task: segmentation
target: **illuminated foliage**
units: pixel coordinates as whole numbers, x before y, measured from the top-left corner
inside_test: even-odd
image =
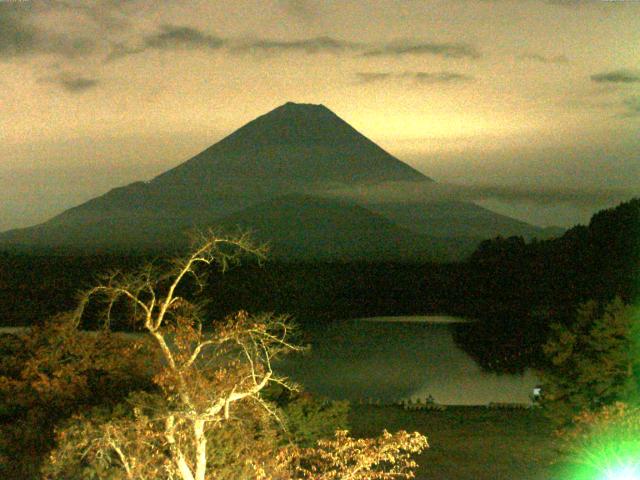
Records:
[[[276,405],[265,396],[266,388],[273,383],[292,390],[296,387],[273,371],[272,362],[281,355],[301,349],[290,340],[293,327],[288,317],[268,314],[253,316],[241,311],[221,321],[205,322],[197,306],[178,294],[182,281],[191,276],[199,286],[203,280],[198,271],[198,266],[217,265],[224,269],[242,253],[262,256],[262,250],[253,246],[246,237],[221,239],[213,234],[204,238],[189,256],[177,260],[169,273],[149,267],[130,275],[115,273],[84,294],[74,318],[78,321],[94,296],[105,298],[107,322],[121,300],[132,304],[132,320],[148,340],[144,342],[159,360],[150,362],[146,367],[155,387],[148,391],[129,394],[125,402],[110,408],[100,408],[76,415],[56,430],[57,445],[43,471],[45,478],[138,479],[162,478],[188,480],[262,478],[266,479],[409,478],[415,465],[408,456],[427,447],[426,440],[421,434],[385,434],[377,440],[353,440],[344,432],[338,432],[334,440],[320,441],[317,446],[305,449],[293,443],[283,443],[277,427],[287,425]],[[325,417],[332,424],[343,411],[307,403],[300,411],[290,410],[288,423],[293,428],[289,439],[303,444],[323,433],[316,420]]]
[[[635,316],[632,308],[617,298],[603,308],[593,301],[583,304],[578,310],[576,320],[570,325],[554,325],[549,340],[544,346],[544,352],[549,361],[549,366],[540,373],[544,383],[543,387],[542,404],[548,415],[560,427],[569,425],[574,417],[582,412],[596,412],[603,407],[619,401],[637,398],[638,390],[638,355],[635,351]]]
[[[136,342],[105,330],[89,335],[81,333],[70,315],[60,315],[26,332],[2,336],[0,347],[0,412],[2,420],[0,424],[0,478],[35,478],[42,460],[53,445],[55,423],[71,415],[77,410],[101,403],[117,403],[131,391],[149,388],[151,384],[145,373],[148,364],[153,361],[153,352],[145,349],[143,342]]]
[[[387,480],[413,477],[413,471],[417,465],[411,458],[412,454],[419,453],[428,447],[427,439],[418,433],[399,432],[395,434],[391,434],[386,431],[379,437],[371,439],[355,439],[350,437],[347,431],[337,431],[333,439],[318,441],[317,447],[305,449],[293,449],[293,455],[298,458],[298,467],[294,478],[309,480]]]
[[[338,401],[318,400],[307,394],[303,393],[295,398],[288,400],[282,407],[282,412],[285,423],[287,438],[297,445],[304,447],[310,447],[318,440],[332,437],[337,429],[344,430],[348,423],[349,401]]]

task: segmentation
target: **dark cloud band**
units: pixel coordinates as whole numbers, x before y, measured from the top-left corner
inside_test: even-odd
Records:
[[[90,78],[85,76],[63,71],[62,73],[52,76],[42,78],[38,81],[41,83],[47,83],[55,85],[61,88],[68,93],[76,94],[83,93],[96,87],[101,83],[97,78]]]
[[[73,77],[69,78],[63,78],[58,81],[66,91],[74,93],[83,92],[92,88],[96,87],[100,82],[96,79],[92,79],[83,77]]]
[[[624,69],[620,69],[613,71],[607,72],[591,75],[591,80],[595,82],[602,83],[636,83],[640,82],[640,73],[635,71]]]
[[[443,84],[464,83],[474,81],[475,77],[456,72],[442,71],[440,72],[404,72],[400,73],[384,72],[360,72],[356,73],[357,78],[360,83],[376,83],[390,81],[412,81],[417,84]]]
[[[424,83],[428,84],[435,83],[461,83],[473,81],[474,77],[468,75],[455,72],[450,72],[444,71],[435,73],[429,72],[419,72],[409,73],[408,76],[419,83]]]
[[[241,41],[232,47],[232,51],[238,53],[257,51],[279,52],[294,51],[302,51],[308,53],[352,51],[361,49],[363,45],[353,42],[345,41],[326,36],[322,36],[307,39],[286,41],[279,41],[260,39],[256,39]]]
[[[337,197],[347,198],[358,201],[381,203],[402,201],[409,202],[473,201],[492,199],[508,202],[523,202],[541,205],[555,205],[562,203],[578,206],[588,206],[593,204],[627,199],[633,196],[634,192],[624,189],[577,189],[531,188],[524,186],[484,185],[466,185],[429,182],[404,182],[388,182],[355,188],[318,187],[317,193]]]
[[[481,57],[480,52],[474,47],[468,44],[462,43],[419,43],[408,41],[402,41],[385,45],[379,48],[371,48],[361,54],[366,57],[396,57],[410,55],[434,55],[449,58],[467,58],[476,59]]]
[[[548,64],[569,64],[569,59],[565,55],[549,56],[533,53],[525,53],[527,54],[518,55],[516,59],[523,60],[528,60],[541,63]]]
[[[85,37],[68,35],[44,31],[29,22],[30,11],[22,8],[14,7],[12,3],[0,3],[0,58],[6,58],[36,54],[54,54],[71,58],[91,54],[95,49],[95,41]]]
[[[197,48],[218,49],[224,46],[225,42],[222,38],[212,35],[204,33],[196,29],[187,26],[167,25],[161,25],[159,33],[144,37],[144,45],[150,48],[161,49],[190,48]]]

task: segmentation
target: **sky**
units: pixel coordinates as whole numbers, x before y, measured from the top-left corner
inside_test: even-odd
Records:
[[[496,211],[544,226],[586,223],[593,212],[640,194],[640,1],[540,0],[242,0],[226,1],[204,0],[0,0],[0,230],[31,225],[120,185],[148,179],[184,161],[252,119],[288,101],[323,104],[380,146],[436,181],[467,191],[469,198]]]

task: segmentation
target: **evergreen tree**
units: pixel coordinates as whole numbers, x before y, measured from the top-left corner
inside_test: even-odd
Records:
[[[543,349],[549,362],[547,368],[541,372],[543,383],[543,404],[549,417],[560,427],[569,425],[574,417],[582,412],[594,412],[617,401],[627,401],[637,397],[638,391],[638,375],[640,368],[637,358],[640,353],[635,340],[637,329],[633,308],[624,304],[618,297],[602,308],[596,301],[586,302],[579,307],[575,321],[569,325],[559,324],[553,325],[550,337]]]

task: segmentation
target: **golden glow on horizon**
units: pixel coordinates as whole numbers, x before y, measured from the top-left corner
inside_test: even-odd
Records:
[[[555,166],[567,156],[552,153],[561,146],[593,147],[592,155],[604,155],[611,168],[588,173],[605,186],[617,180],[613,177],[637,178],[638,131],[640,124],[640,68],[636,45],[640,45],[640,2],[580,2],[564,6],[540,0],[484,0],[403,2],[392,0],[340,2],[303,2],[307,9],[292,8],[290,3],[273,0],[242,0],[217,4],[202,0],[167,2],[140,0],[73,9],[73,0],[62,13],[54,3],[45,9],[39,2],[0,2],[0,18],[12,28],[0,31],[0,172],[28,168],[90,169],[99,162],[120,166],[134,138],[144,138],[148,155],[143,164],[166,168],[165,140],[182,136],[195,146],[181,146],[172,166],[255,118],[288,101],[322,103],[395,156],[444,154],[435,166],[441,178],[460,173],[449,168],[454,154],[464,161],[471,151],[494,152],[520,145],[532,145],[550,150],[545,154],[562,181],[574,185],[577,160],[564,168]],[[56,42],[11,45],[17,36],[3,38],[3,32],[35,27],[42,37]],[[91,155],[76,152],[76,143],[87,142],[102,150]],[[502,171],[503,164],[485,156],[485,164]],[[624,146],[613,159],[611,141]],[[532,175],[545,169],[534,166]],[[39,150],[49,145],[51,154]],[[592,76],[605,74],[598,82]]]

